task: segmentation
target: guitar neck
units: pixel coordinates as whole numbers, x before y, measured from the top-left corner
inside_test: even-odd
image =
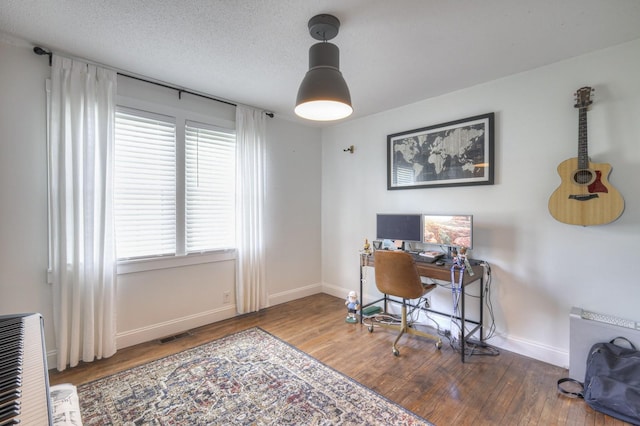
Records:
[[[585,107],[579,109],[579,113],[578,146],[578,169],[588,169],[589,165],[587,133],[587,108]]]
[[[581,87],[576,93],[576,102],[574,106],[579,110],[578,143],[578,157],[566,160],[559,165],[557,170],[562,179],[562,183],[554,192],[550,198],[548,205],[551,215],[558,221],[569,224],[585,226],[609,223],[617,219],[622,213],[624,209],[624,200],[618,191],[609,184],[608,177],[611,169],[611,165],[604,163],[598,164],[589,162],[587,143],[587,110],[591,103],[590,96],[593,89],[589,87]]]

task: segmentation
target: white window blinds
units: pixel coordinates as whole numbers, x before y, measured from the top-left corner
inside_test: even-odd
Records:
[[[146,112],[119,107],[116,112],[115,147],[114,202],[117,256],[121,259],[176,254],[176,127],[174,118]]]
[[[235,246],[235,162],[236,139],[234,130],[220,128],[196,122],[188,121],[185,128],[185,169],[186,249],[188,253],[219,249],[231,248]]]

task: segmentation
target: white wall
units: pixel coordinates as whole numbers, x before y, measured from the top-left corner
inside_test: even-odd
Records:
[[[45,79],[50,74],[46,59],[33,54],[27,45],[16,40],[5,38],[0,34],[0,315],[12,313],[39,312],[44,316],[47,342],[53,343],[51,288],[47,283],[47,203],[46,176]]]
[[[358,286],[358,252],[364,239],[375,236],[375,212],[473,212],[476,238],[473,256],[488,261],[493,267],[492,297],[499,335],[489,343],[560,365],[568,364],[568,312],[572,305],[639,320],[636,305],[640,297],[639,275],[640,193],[635,172],[640,161],[640,41],[634,42],[365,118],[319,130],[276,119],[268,121],[267,190],[267,283],[270,304],[280,303],[323,290],[340,297]],[[47,348],[54,351],[50,286],[46,282],[47,254],[45,108],[44,81],[50,72],[46,59],[33,54],[30,45],[0,35],[0,262],[0,314],[35,311],[45,315]],[[492,186],[386,191],[386,135],[491,111],[496,112],[496,184]],[[233,307],[222,303],[222,292],[232,290],[233,261],[223,260],[214,263],[118,276],[118,333],[121,344],[132,344],[149,335],[170,334],[187,325],[233,315]],[[560,182],[555,170],[560,162],[577,154],[577,116],[571,94],[584,84],[596,87],[593,106],[589,116],[589,150],[593,161],[612,163],[611,183],[625,196],[626,210],[620,219],[612,224],[587,228],[564,225],[552,219],[547,210],[547,199]],[[353,143],[357,149],[353,155],[342,151]]]
[[[45,96],[44,83],[51,73],[46,57],[35,56],[29,44],[0,33],[0,189],[0,315],[21,312],[41,312],[45,318],[47,347],[50,357],[56,353],[52,319],[51,287],[47,282],[46,145]],[[319,129],[287,122],[277,118],[267,120],[267,194],[265,205],[267,254],[266,259],[267,294],[271,305],[291,300],[321,291],[320,238],[321,133]],[[233,287],[235,278],[235,262],[232,254],[224,253],[205,263],[145,271],[133,271],[131,267],[119,268],[117,295],[117,324],[118,344],[120,348],[149,339],[167,335],[235,315]],[[224,303],[223,292],[231,292],[230,303]]]
[[[268,120],[267,173],[267,184],[265,221],[267,225],[265,231],[266,246],[267,278],[269,289],[269,304],[274,305],[316,293],[322,292],[321,265],[321,196],[321,134],[319,129],[302,126],[281,120]]]
[[[474,249],[471,257],[487,260],[494,271],[491,292],[498,335],[488,343],[558,365],[568,366],[569,309],[576,306],[640,321],[637,305],[640,298],[640,225],[640,191],[636,174],[640,160],[640,41],[636,41],[372,116],[324,129],[322,159],[322,271],[326,291],[341,297],[358,288],[358,252],[365,238],[375,238],[375,214],[399,212],[468,213],[474,214]],[[387,191],[386,186],[386,135],[485,113],[496,112],[495,185]],[[561,182],[555,168],[561,161],[577,155],[577,110],[573,108],[573,92],[586,84],[595,88],[594,103],[588,115],[589,153],[594,162],[612,164],[610,183],[621,192],[626,202],[625,212],[616,222],[602,226],[582,227],[563,224],[551,218],[547,208],[548,198]],[[355,154],[344,153],[343,148],[355,144]],[[365,287],[365,296],[374,293]],[[450,297],[441,299],[445,306]],[[366,285],[373,286],[372,276]]]

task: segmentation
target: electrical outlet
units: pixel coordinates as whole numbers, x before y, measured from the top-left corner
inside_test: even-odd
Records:
[[[227,291],[223,293],[223,303],[227,304],[230,303],[230,293],[231,292]]]

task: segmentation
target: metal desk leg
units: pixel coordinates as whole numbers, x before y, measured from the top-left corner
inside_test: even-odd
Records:
[[[480,295],[479,299],[480,303],[479,324],[470,332],[468,336],[465,336],[465,324],[466,320],[465,305],[466,291],[465,293],[464,285],[461,290],[461,322],[462,326],[461,337],[461,359],[464,364],[465,360],[465,346],[467,337],[472,335],[477,331],[479,334],[479,340],[482,345],[484,341],[483,308],[484,292],[484,277],[479,278],[480,288]]]
[[[363,275],[364,261],[362,255],[360,255],[360,260],[359,265],[360,263],[359,272],[360,277],[359,290],[360,312],[360,322],[362,325],[363,321],[363,315],[362,311],[364,302],[363,301],[363,281],[364,277]]]
[[[461,362],[464,363],[465,361],[465,346],[466,342],[465,329],[466,318],[465,309],[465,304],[466,294],[465,287],[466,286],[462,285],[460,290],[461,306]],[[463,269],[460,273],[464,273]]]

